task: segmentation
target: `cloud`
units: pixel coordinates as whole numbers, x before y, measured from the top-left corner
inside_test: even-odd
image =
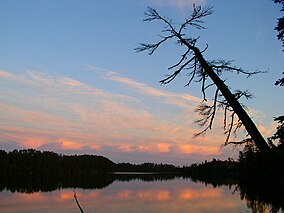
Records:
[[[161,143],[157,144],[157,146],[158,152],[165,153],[170,151],[170,144],[162,143]]]
[[[58,140],[58,141],[61,145],[63,149],[72,150],[79,150],[83,148],[83,145],[81,143],[69,140],[67,140],[63,138],[61,139]]]
[[[203,155],[216,155],[220,154],[220,148],[219,148],[215,146],[201,146],[189,144],[184,144],[180,146],[179,145],[179,150],[181,154],[194,154],[192,153]]]
[[[155,0],[153,1],[160,5],[167,6],[171,6],[177,8],[181,10],[192,7],[193,4],[199,5],[203,5],[204,4],[208,1],[205,0]]]
[[[202,100],[201,98],[187,94],[183,93],[175,93],[151,87],[143,83],[135,81],[135,80],[128,78],[120,76],[119,74],[113,71],[109,71],[105,70],[103,73],[103,78],[109,80],[114,81],[129,87],[135,90],[141,94],[144,95],[150,96],[153,98],[159,98],[163,100],[163,103],[174,105],[181,107],[187,107],[191,105],[195,105],[201,102]],[[89,69],[98,71],[97,68],[89,66]]]
[[[199,138],[200,143],[196,143],[192,137],[198,130],[190,124],[194,120],[193,111],[194,107],[201,99],[190,95],[175,93],[153,88],[143,83],[121,76],[115,72],[104,72],[103,78],[98,78],[88,84],[69,77],[59,76],[52,76],[33,71],[28,71],[21,74],[16,74],[6,71],[0,71],[0,108],[0,143],[6,146],[8,142],[15,145],[15,147],[45,149],[52,151],[67,153],[97,153],[104,154],[117,161],[121,161],[129,156],[139,156],[139,159],[151,159],[155,161],[161,161],[171,156],[171,159],[183,157],[185,160],[194,155],[219,155],[220,136],[211,134],[210,137]],[[117,90],[112,91],[112,88],[97,89],[95,80],[117,85]],[[127,91],[121,87],[127,87]]]

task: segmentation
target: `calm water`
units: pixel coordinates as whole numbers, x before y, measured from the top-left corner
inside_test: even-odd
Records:
[[[172,179],[162,180],[144,180],[137,178],[129,178],[128,180],[116,179],[108,184],[104,187],[97,187],[90,189],[75,188],[79,202],[86,213],[139,213],[164,213],[187,212],[206,212],[210,213],[215,212],[228,212],[232,213],[249,212],[269,212],[269,207],[264,205],[258,205],[254,202],[240,199],[240,193],[234,190],[236,185],[226,186],[222,186],[214,188],[212,185],[206,185],[199,182],[194,182],[187,178],[176,177]],[[49,212],[81,213],[75,201],[74,196],[73,188],[60,188],[46,192],[42,192],[47,190],[29,190],[21,189],[29,192],[11,192],[11,190],[3,189],[0,193],[0,212],[19,212],[23,213],[40,212],[44,213]],[[20,191],[20,188],[15,191]]]

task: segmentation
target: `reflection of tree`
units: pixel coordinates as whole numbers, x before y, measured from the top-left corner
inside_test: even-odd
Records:
[[[171,180],[181,176],[178,174],[138,174],[134,175],[128,174],[107,174],[99,173],[97,174],[83,174],[67,176],[60,177],[53,174],[48,176],[44,175],[32,175],[28,174],[24,175],[9,176],[1,177],[0,182],[0,191],[4,190],[4,189],[12,191],[10,192],[32,193],[41,191],[46,192],[52,191],[63,188],[71,188],[94,189],[101,189],[107,187],[115,181],[129,181],[138,180],[147,182]]]
[[[4,189],[8,190],[12,192],[31,193],[42,191],[43,192],[48,192],[63,188],[71,188],[94,189],[100,189],[106,187],[111,184],[112,184],[115,179],[112,176],[104,174],[83,175],[83,174],[71,176],[66,176],[60,177],[53,174],[49,175],[39,175],[41,174],[33,175],[27,174],[25,175],[17,175],[1,177],[0,182],[0,191],[4,190]]]
[[[71,155],[73,156],[60,155],[54,152],[40,151],[32,149],[26,150],[16,150],[7,153],[6,151],[0,149],[0,190],[4,190],[6,188],[11,191],[30,193],[40,191],[51,191],[60,188],[72,188],[77,187],[85,189],[97,189],[105,187],[112,183],[114,180],[129,181],[135,179],[146,181],[158,181],[171,179],[177,176],[174,174],[168,174],[172,172],[176,172],[178,168],[172,165],[163,164],[145,163],[137,165],[128,163],[117,164],[102,156],[88,155]],[[155,172],[155,174],[150,175],[146,173],[134,176],[130,174],[126,175],[110,174],[115,171],[140,172]],[[163,172],[163,174],[159,174],[156,172]]]
[[[267,212],[264,210],[269,209],[269,212],[276,212],[280,211],[280,209],[284,210],[284,200],[283,189],[278,181],[270,180],[266,181],[262,180],[261,181],[257,180],[249,180],[241,179],[238,185],[237,189],[240,193],[241,199],[246,200],[248,207],[252,209],[253,212]],[[283,187],[283,182],[282,185]]]
[[[276,165],[267,164],[262,153],[254,153],[253,148],[255,147],[247,146],[242,159],[238,162],[229,159],[224,161],[214,159],[210,162],[206,161],[198,164],[194,164],[189,167],[184,168],[187,175],[195,182],[200,182],[206,185],[209,184],[218,187],[224,185],[230,188],[233,192],[238,191],[242,200],[246,200],[249,208],[251,208],[253,212],[265,212],[264,210],[268,208],[273,212],[277,212],[281,207],[284,211],[284,196],[283,192],[284,188],[284,179],[283,170]]]
[[[267,182],[251,180],[245,180],[235,179],[231,177],[222,176],[218,179],[216,176],[212,179],[204,176],[194,176],[191,180],[196,182],[200,182],[206,185],[210,184],[216,187],[226,186],[233,191],[231,193],[239,192],[241,199],[246,201],[249,208],[254,212],[266,212],[265,209],[270,209],[270,212],[278,212],[280,209],[284,210],[284,197],[282,188],[277,184],[273,184],[272,181]]]

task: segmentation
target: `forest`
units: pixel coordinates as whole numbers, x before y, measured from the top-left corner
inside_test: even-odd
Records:
[[[47,175],[54,174],[57,176],[64,176],[82,174],[104,173],[119,172],[175,172],[179,169],[177,166],[165,164],[145,163],[140,164],[122,163],[115,163],[103,156],[91,155],[83,154],[85,155],[64,155],[49,151],[41,151],[33,149],[29,149],[25,150],[14,150],[10,152],[6,152],[5,150],[0,150],[0,176],[7,176],[23,174],[38,174]]]

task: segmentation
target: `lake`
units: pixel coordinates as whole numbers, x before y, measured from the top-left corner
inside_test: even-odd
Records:
[[[5,213],[17,212],[26,213],[38,212],[45,213],[49,212],[72,213],[80,213],[74,197],[74,190],[75,190],[78,200],[85,213],[142,213],[151,213],[206,212],[210,213],[215,212],[228,212],[232,213],[249,212],[268,212],[272,209],[268,205],[252,200],[245,199],[246,196],[242,196],[235,183],[225,185],[215,186],[197,181],[195,182],[188,178],[180,176],[172,176],[162,177],[149,175],[137,174],[134,176],[125,175],[115,176],[107,176],[103,183],[96,183],[104,178],[93,178],[95,184],[91,185],[80,185],[76,187],[73,182],[68,184],[57,183],[57,188],[52,184],[45,186],[42,185],[43,181],[38,185],[32,179],[29,181],[22,179],[24,182],[16,186],[12,186],[10,182],[7,186],[2,185],[0,196],[0,212]]]

